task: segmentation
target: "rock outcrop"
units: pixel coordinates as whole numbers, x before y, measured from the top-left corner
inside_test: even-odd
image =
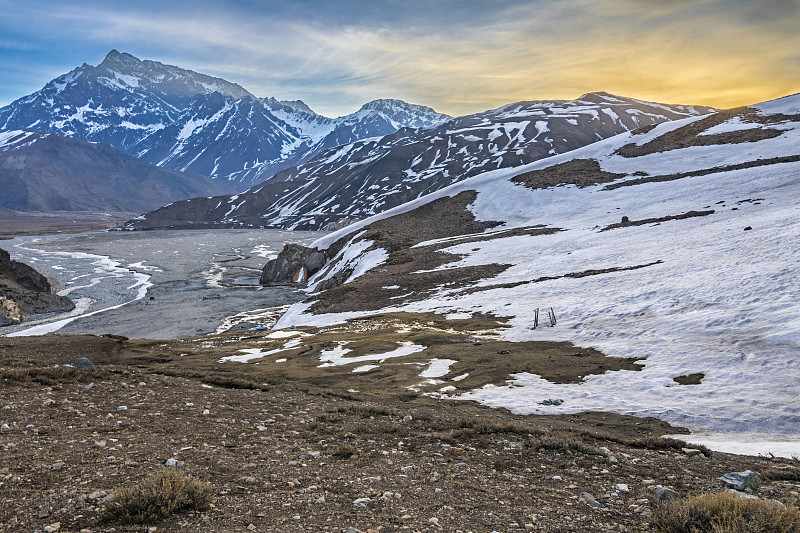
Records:
[[[265,285],[276,283],[292,283],[301,284],[323,267],[326,261],[326,252],[296,244],[286,244],[283,249],[275,259],[269,261],[265,266],[260,277],[260,284]]]
[[[11,259],[7,251],[0,249],[0,326],[17,324],[23,321],[26,315],[41,313],[70,311],[75,307],[72,301],[67,297],[52,293],[50,283],[43,275],[28,265]]]

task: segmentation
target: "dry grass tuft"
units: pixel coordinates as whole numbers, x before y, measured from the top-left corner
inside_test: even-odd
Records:
[[[659,533],[792,533],[800,531],[800,511],[794,507],[784,507],[778,503],[755,499],[742,499],[726,492],[720,492],[713,494],[706,494],[672,501],[658,509],[654,515],[652,524],[655,531]]]
[[[526,439],[524,443],[524,448],[532,450],[537,450],[544,449],[544,450],[565,452],[567,451],[583,453],[590,455],[603,455],[599,448],[587,443],[579,437],[568,435],[540,434],[542,435],[535,435]]]
[[[349,458],[355,456],[360,456],[360,451],[351,445],[347,444],[343,444],[334,450],[330,452],[330,455],[337,457],[345,458]]]
[[[114,501],[106,509],[106,520],[128,523],[149,523],[164,519],[175,513],[190,510],[203,510],[208,508],[212,500],[212,489],[210,484],[196,479],[176,469],[171,469],[165,472],[151,475],[132,487],[125,487],[114,491]]]
[[[800,481],[800,468],[792,467],[784,467],[782,468],[769,468],[763,471],[762,476],[765,480],[772,481]]]

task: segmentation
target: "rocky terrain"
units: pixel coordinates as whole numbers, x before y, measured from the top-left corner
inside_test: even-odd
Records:
[[[341,145],[322,152],[311,159],[273,175],[262,173],[260,183],[247,192],[228,197],[201,199],[166,206],[127,223],[126,227],[138,229],[207,227],[276,227],[294,229],[334,229],[381,212],[489,170],[513,167],[572,150],[633,129],[711,112],[711,107],[666,105],[600,93],[591,93],[570,101],[519,102],[481,113],[455,118],[435,127],[421,129],[403,128],[380,137]]]
[[[225,185],[215,182],[204,176],[158,168],[101,143],[90,143],[53,134],[18,130],[0,131],[0,187],[4,191],[0,198],[0,207],[19,212],[38,212],[43,213],[72,211],[122,213],[140,213],[169,202],[200,196],[213,195],[232,190]]]
[[[69,298],[52,293],[50,284],[45,277],[29,265],[10,259],[10,255],[6,250],[0,249],[0,326],[22,323],[25,319],[26,315],[44,313],[71,311],[75,306]]]
[[[657,436],[682,431],[651,418],[633,418],[604,413],[551,416],[520,416],[470,403],[434,399],[407,389],[346,388],[348,370],[317,369],[314,375],[300,373],[311,357],[290,354],[284,371],[272,372],[283,363],[246,364],[217,361],[220,355],[280,341],[280,332],[235,334],[185,341],[135,341],[117,337],[63,336],[0,339],[0,383],[4,392],[0,414],[0,446],[4,459],[0,467],[0,528],[5,531],[317,531],[322,532],[431,531],[650,531],[665,500],[705,492],[725,492],[721,477],[732,472],[754,470],[764,483],[739,497],[775,500],[792,508],[800,497],[800,469],[790,460],[713,453]],[[213,499],[209,507],[177,513],[155,523],[125,526],[112,518],[115,495],[154,474],[177,469],[208,484]],[[473,330],[488,323],[461,321],[450,325],[420,317],[409,322],[421,333],[443,335],[450,328],[451,341],[477,335],[487,343],[497,342]],[[327,330],[328,340],[363,329],[364,324],[351,323],[349,329]],[[381,327],[373,322],[371,331],[380,335]],[[86,355],[91,361],[71,366]]]

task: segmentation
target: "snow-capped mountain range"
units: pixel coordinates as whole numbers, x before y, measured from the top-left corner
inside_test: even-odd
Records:
[[[543,101],[514,103],[482,113],[456,118],[434,127],[432,117],[419,128],[401,128],[383,136],[340,145],[321,152],[306,162],[282,171],[245,193],[226,198],[195,199],[190,207],[181,201],[129,223],[131,227],[252,227],[266,226],[296,229],[320,229],[367,217],[491,169],[513,167],[581,147],[623,132],[664,122],[709,113],[714,109],[698,106],[665,105],[600,93],[590,93],[571,101]]]
[[[260,99],[237,84],[181,68],[139,58],[112,50],[98,66],[83,65],[49,82],[40,91],[19,99],[0,110],[0,130],[32,129],[95,142],[102,142],[158,165],[173,169],[204,174],[214,179],[226,181],[234,190],[244,190],[280,170],[296,164],[329,147],[388,134],[402,127],[422,128],[435,126],[450,118],[425,107],[394,100],[377,100],[366,104],[356,113],[333,119],[316,114],[303,101],[279,101],[273,98]]]
[[[504,339],[515,341],[567,341],[596,348],[610,356],[643,358],[641,371],[618,371],[588,377],[578,384],[555,384],[527,371],[509,375],[509,384],[462,392],[458,397],[523,413],[558,414],[585,411],[607,411],[660,418],[702,433],[688,440],[739,453],[798,453],[798,352],[800,348],[800,301],[797,290],[800,223],[800,94],[760,104],[643,128],[526,165],[486,172],[323,237],[312,246],[324,251],[329,261],[309,279],[309,300],[291,307],[275,327],[331,325],[365,315],[391,312],[436,313],[454,317],[482,314],[508,318],[509,328],[500,332]],[[449,372],[440,378],[440,395],[456,395],[460,370],[456,361]],[[559,319],[553,327],[542,319],[534,330],[534,313],[552,308]],[[695,375],[699,384],[683,385],[677,377]]]

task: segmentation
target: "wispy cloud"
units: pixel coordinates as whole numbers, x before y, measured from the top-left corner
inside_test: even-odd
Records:
[[[0,42],[0,68],[13,43],[30,47],[30,53],[58,45],[69,50],[63,72],[83,61],[98,60],[110,48],[220,76],[239,83],[257,95],[303,99],[320,111],[335,115],[352,111],[366,101],[378,97],[396,97],[429,105],[453,115],[473,112],[518,100],[574,97],[588,91],[601,90],[661,101],[729,106],[750,103],[800,90],[800,9],[796,0],[768,0],[756,3],[744,0],[555,0],[439,1],[408,0],[329,2],[303,0],[278,4],[244,0],[229,2],[173,2],[159,10],[153,0],[136,3],[86,2],[80,9],[60,3],[33,0],[24,8],[0,0],[0,8],[9,7],[10,13],[0,25],[7,47]],[[75,62],[76,53],[89,56]]]

